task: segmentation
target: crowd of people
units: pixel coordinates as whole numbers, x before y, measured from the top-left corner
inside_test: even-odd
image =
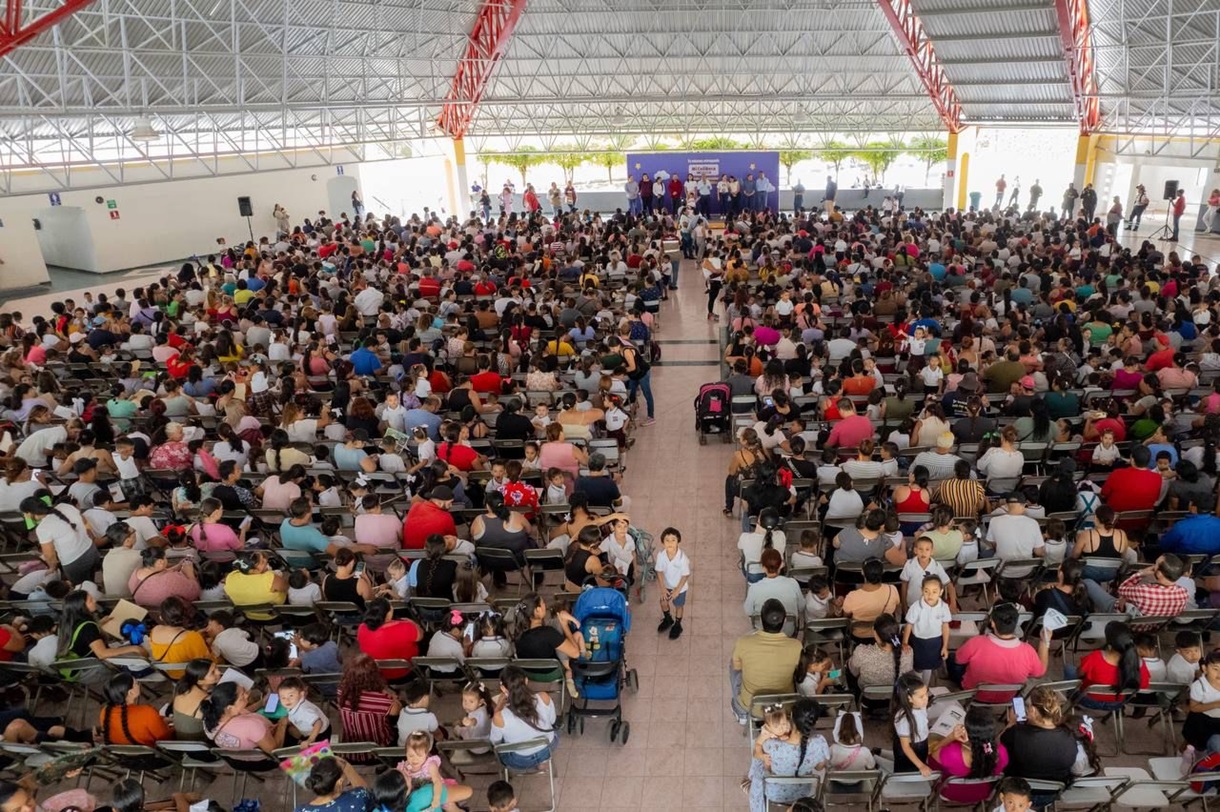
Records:
[[[75,742],[85,749],[188,741],[238,761],[328,740],[404,748],[402,761],[365,790],[361,775],[340,759],[325,760],[308,779],[315,805],[364,810],[370,796],[388,810],[466,806],[472,795],[437,742],[466,740],[470,754],[495,757],[507,770],[533,771],[551,758],[566,707],[580,693],[570,665],[590,651],[570,605],[590,584],[628,590],[657,574],[669,638],[680,637],[689,567],[674,527],[659,534],[655,560],[650,536],[632,525],[623,479],[637,434],[653,424],[652,343],[682,249],[673,221],[514,214],[495,221],[324,216],[292,226],[287,209],[276,206],[277,234],[182,267],[139,288],[65,298],[40,314],[1,313],[0,505],[6,549],[20,560],[5,581],[0,670],[8,687],[50,684],[49,702],[14,702],[3,716],[4,741],[28,744]],[[87,691],[91,705],[80,728],[54,716],[54,698],[67,689]],[[5,810],[27,804],[42,773],[0,787]],[[430,709],[435,677],[460,683],[460,707]],[[514,790],[501,781],[488,790],[492,809],[515,809]],[[449,660],[428,670],[414,664],[423,656]],[[174,758],[159,750],[138,769]]]
[[[1216,447],[1220,429],[1220,278],[1202,257],[1163,251],[1150,241],[1128,246],[1092,212],[1065,203],[1066,218],[1004,202],[1007,184],[1001,177],[994,211],[931,214],[894,209],[806,213],[759,228],[733,222],[700,258],[708,293],[708,315],[726,326],[725,366],[736,443],[725,479],[724,516],[741,516],[740,563],[748,587],[744,610],[756,630],[737,641],[730,668],[733,713],[757,740],[743,788],[756,812],[834,782],[835,771],[880,768],[885,775],[917,774],[946,801],[978,803],[994,798],[1011,810],[1046,806],[1081,776],[1105,776],[1092,721],[1113,714],[1173,713],[1186,749],[1173,763],[1177,780],[1218,750],[1212,680],[1205,640],[1215,621],[1213,555],[1220,554]],[[813,730],[819,715],[839,707],[832,734]]]
[[[407,808],[413,792],[432,807],[456,808],[474,795],[436,742],[469,739],[519,772],[544,766],[557,745],[562,700],[580,694],[570,666],[589,651],[569,604],[585,585],[629,589],[655,571],[663,620],[657,631],[679,638],[693,573],[676,527],[659,532],[656,551],[641,546],[621,484],[636,436],[654,423],[651,371],[660,312],[685,258],[703,274],[709,317],[727,328],[724,359],[738,423],[722,509],[742,522],[738,546],[754,632],[736,641],[730,665],[733,715],[757,738],[743,785],[756,812],[773,802],[816,810],[839,770],[921,775],[946,798],[1044,806],[1078,776],[1102,774],[1089,713],[1153,711],[1173,683],[1184,712],[1183,738],[1201,755],[1219,749],[1212,660],[1190,608],[1207,607],[1214,582],[1205,560],[1220,550],[1215,449],[1219,436],[1220,287],[1201,257],[1123,246],[1103,224],[1028,211],[968,213],[834,208],[787,215],[740,206],[721,227],[687,205],[640,213],[507,212],[499,219],[318,218],[231,250],[136,289],[55,302],[48,314],[1,313],[5,543],[26,555],[8,589],[2,656],[98,692],[97,718],[80,730],[30,707],[7,712],[5,741],[155,745],[168,739],[204,742],[216,751],[271,752],[328,738],[404,748],[403,761],[372,784],[339,758],[323,761],[308,779],[315,806]],[[449,658],[462,708],[446,717],[415,657]],[[961,721],[940,730],[941,694],[956,688]],[[148,697],[147,671],[163,671],[171,694],[161,708]],[[148,612],[116,629],[111,614],[119,598]],[[26,778],[0,789],[6,807],[32,790]],[[494,784],[488,802],[513,809],[513,787]],[[549,674],[523,671],[511,659],[555,661]],[[549,565],[562,583],[546,590]]]

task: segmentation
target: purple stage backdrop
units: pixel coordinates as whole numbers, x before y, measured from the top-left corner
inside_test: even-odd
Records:
[[[677,174],[684,182],[688,174],[693,174],[697,180],[705,175],[713,185],[708,214],[723,214],[725,210],[714,186],[722,174],[734,177],[743,182],[747,174],[753,174],[756,181],[764,174],[771,188],[763,198],[761,188],[757,194],[756,208],[777,210],[779,202],[778,184],[779,180],[779,154],[773,151],[725,152],[675,152],[627,153],[627,172],[639,182],[644,173],[654,180],[657,172]],[[736,201],[728,200],[728,206],[740,209],[746,205],[744,197]]]

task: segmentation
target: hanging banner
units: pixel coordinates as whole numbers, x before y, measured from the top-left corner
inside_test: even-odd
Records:
[[[709,209],[712,214],[719,215],[725,213],[715,187],[721,176],[735,177],[739,183],[751,175],[758,189],[753,208],[778,210],[779,154],[775,151],[711,152],[673,152],[627,153],[627,172],[639,182],[646,173],[651,181],[659,174],[664,178],[674,174],[684,181],[691,177],[695,179],[705,178],[713,185]],[[746,207],[746,198],[742,196],[736,201],[727,202],[731,209],[735,204],[739,210]]]

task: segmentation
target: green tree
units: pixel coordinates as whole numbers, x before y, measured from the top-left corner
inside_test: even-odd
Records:
[[[909,146],[909,152],[925,163],[925,182],[929,178],[932,167],[947,160],[948,156],[947,142],[943,139],[935,136],[922,136],[913,140]]]
[[[746,144],[726,136],[716,136],[708,138],[696,139],[690,142],[690,149],[694,151],[726,151],[743,150],[747,148]]]
[[[515,169],[520,173],[523,188],[527,185],[527,172],[531,168],[547,161],[546,157],[535,147],[527,145],[519,147],[516,151],[509,153],[495,153],[494,160],[498,163]]]
[[[853,152],[848,145],[836,140],[829,140],[816,150],[816,155],[834,167],[834,172],[836,183],[843,163],[851,157]]]
[[[623,164],[624,160],[623,153],[611,150],[596,151],[592,156],[592,161],[603,168],[607,169],[609,182],[613,182],[613,170]]]
[[[477,157],[478,162],[482,167],[482,184],[485,189],[489,188],[489,175],[490,165],[496,161],[496,155],[493,153],[479,153]]]
[[[625,153],[634,143],[635,137],[631,135],[619,135],[611,138],[608,143],[596,148],[594,152],[588,156],[589,161],[607,169],[609,182],[613,182],[613,170],[625,165]]]
[[[793,166],[799,162],[813,158],[814,154],[812,150],[801,149],[779,150],[779,161],[784,167],[788,176],[786,181],[791,182],[791,174]]]
[[[591,156],[587,153],[579,151],[577,145],[561,145],[551,158],[552,162],[559,166],[563,171],[565,182],[573,181],[574,169],[590,160]]]
[[[892,141],[877,141],[869,142],[859,149],[852,151],[851,156],[869,168],[874,182],[884,182],[884,174],[905,149],[905,145]]]

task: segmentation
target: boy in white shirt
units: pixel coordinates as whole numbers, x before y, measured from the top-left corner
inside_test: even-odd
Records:
[[[413,680],[404,687],[406,703],[398,718],[398,746],[405,746],[407,738],[414,732],[421,730],[434,734],[439,727],[438,718],[429,710],[430,696],[428,684],[422,680]]]
[[[299,744],[303,746],[312,744],[330,728],[330,722],[325,713],[315,704],[306,699],[307,690],[304,681],[297,677],[288,677],[282,681],[277,691],[280,703],[288,710],[288,723],[300,740]]]
[[[1193,631],[1179,631],[1175,637],[1175,653],[1166,664],[1165,679],[1169,682],[1177,684],[1189,684],[1198,678],[1200,669],[1199,664],[1202,657],[1202,643],[1200,633]]]
[[[669,527],[662,531],[660,539],[663,548],[656,557],[655,568],[661,582],[660,605],[664,616],[658,627],[658,632],[669,631],[669,639],[677,639],[683,633],[682,620],[688,592],[691,569],[689,557],[679,549],[681,534],[677,529]]]
[[[922,536],[916,539],[914,547],[914,557],[906,561],[899,578],[907,585],[904,591],[905,605],[911,606],[919,601],[922,589],[922,580],[929,575],[935,575],[939,578],[947,593],[947,600],[951,607],[956,603],[950,584],[950,578],[940,562],[933,558],[934,541],[930,537]]]
[[[251,640],[247,631],[235,627],[232,613],[227,610],[218,610],[209,615],[204,631],[205,638],[209,640],[213,654],[223,662],[242,668],[248,666],[258,658],[260,651],[259,644]]]
[[[402,473],[408,471],[404,460],[397,450],[397,442],[391,438],[384,438],[381,442],[381,452],[378,456],[378,464],[381,471],[388,473]]]

